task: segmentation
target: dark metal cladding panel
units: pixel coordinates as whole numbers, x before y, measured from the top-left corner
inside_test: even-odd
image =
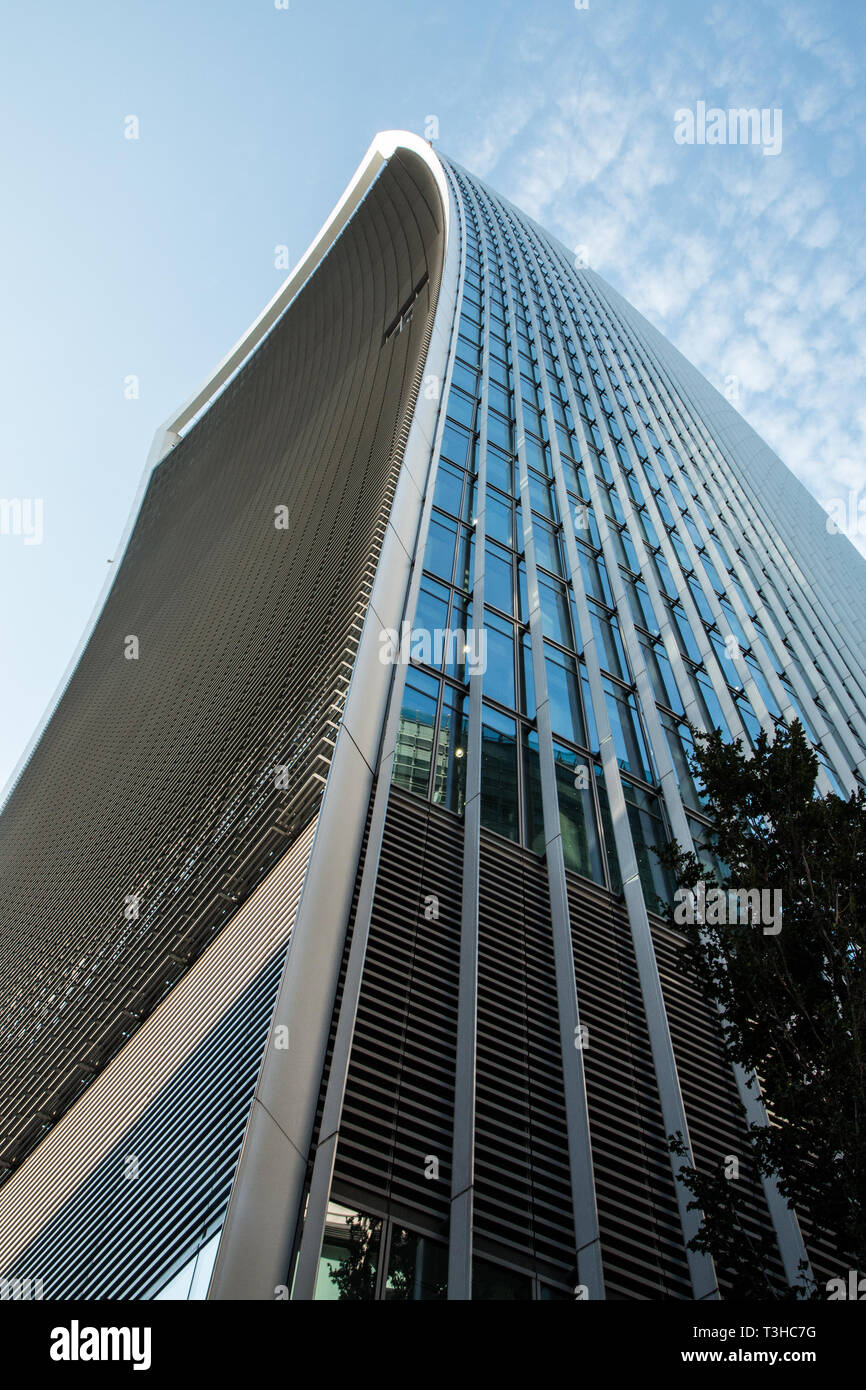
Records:
[[[386,819],[335,1168],[334,1191],[371,1211],[390,1212],[422,1229],[447,1230],[450,1194],[463,839],[461,820],[392,786]],[[436,1171],[429,1158],[438,1160],[438,1177],[424,1175]]]
[[[0,875],[3,883],[0,1162],[7,1173],[25,1157],[173,986],[315,813],[322,794],[429,341],[443,257],[442,207],[432,174],[418,157],[400,152],[384,169],[316,272],[237,376],[152,474],[123,562],[78,666],[0,817]],[[403,331],[385,336],[416,291],[413,315]],[[125,659],[125,638],[138,637],[139,659]],[[288,508],[288,529],[277,529],[275,508]],[[138,917],[127,917],[132,896],[139,899]]]
[[[555,973],[546,867],[534,854],[482,830],[480,856],[477,1082],[475,1163],[475,1253],[502,1256],[544,1276],[568,1282],[574,1278],[575,1250]]]
[[[628,918],[622,902],[586,880],[568,872],[569,906],[581,1022],[589,1031],[584,1057],[597,1200],[607,1298],[617,1299],[651,1299],[692,1296],[641,991]]]

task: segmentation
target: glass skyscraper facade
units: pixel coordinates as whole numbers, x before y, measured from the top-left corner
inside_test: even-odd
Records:
[[[686,1246],[698,1228],[667,1140],[680,1133],[698,1166],[738,1156],[737,1202],[745,1229],[774,1238],[778,1272],[793,1280],[802,1258],[834,1273],[832,1247],[753,1170],[743,1116],[765,1123],[759,1088],[724,1062],[717,1025],[679,961],[677,935],[665,918],[673,887],[653,850],[673,839],[707,857],[707,802],[689,770],[690,724],[751,745],[781,720],[800,720],[820,759],[819,791],[847,794],[862,785],[866,759],[863,562],[844,537],[829,535],[823,512],[725,400],[599,276],[478,179],[411,136],[380,136],[318,241],[229,366],[166,428],[116,582],[0,821],[0,846],[14,872],[13,935],[59,941],[38,970],[22,948],[4,981],[19,980],[12,1055],[30,1058],[4,1099],[6,1182],[0,1189],[0,1266],[19,1277],[43,1277],[49,1296],[380,1299],[714,1299],[728,1290],[726,1272]],[[117,756],[151,690],[108,665],[113,634],[135,630],[123,579],[152,574],[160,559],[185,575],[178,605],[152,619],[152,640],[202,641],[203,655],[169,667],[163,719],[148,730],[147,754],[169,764],[163,781],[125,782],[118,806],[84,807],[57,831],[43,789],[73,735],[85,764]],[[84,831],[83,882],[106,881],[110,891],[52,937],[53,905],[29,878],[40,843]],[[150,932],[114,928],[96,953],[93,912],[140,897]],[[201,748],[171,741],[203,719],[219,814],[193,789]],[[63,1089],[32,1084],[33,1069],[69,1055],[69,1019],[78,1071]],[[102,849],[118,818],[129,816],[160,852]],[[267,553],[259,519],[286,505],[288,554]],[[208,498],[193,580],[182,526]],[[94,1239],[98,1222],[115,1231],[123,1268]],[[121,713],[107,730],[87,725],[101,698]],[[118,1035],[87,1052],[97,1020]],[[231,979],[214,1004],[213,981]]]

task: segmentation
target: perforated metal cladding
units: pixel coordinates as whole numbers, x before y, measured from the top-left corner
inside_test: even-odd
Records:
[[[385,824],[371,924],[335,1165],[334,1191],[380,1211],[384,1205],[424,1228],[447,1229],[450,1192],[463,830],[459,819],[392,786]],[[429,1155],[438,1159],[439,1178],[424,1176]],[[431,896],[438,901],[438,918],[425,916]]]
[[[0,820],[4,955],[0,1161],[18,1164],[171,988],[314,813],[321,796],[429,340],[443,254],[440,200],[431,175],[421,161],[405,151],[391,159],[323,263],[234,381],[153,473],[119,573],[85,651]],[[421,285],[407,328],[384,341],[385,332]],[[139,638],[139,658],[124,659],[128,635]],[[278,506],[288,507],[288,530],[274,526]],[[123,915],[133,895],[141,900],[137,919]],[[275,786],[275,768],[285,767],[285,789]]]
[[[772,1237],[772,1228],[758,1173],[752,1159],[742,1109],[732,1069],[723,1052],[719,1024],[703,1000],[693,979],[684,966],[678,934],[661,922],[653,922],[653,937],[669,1024],[696,1166],[708,1170],[729,1154],[739,1158],[740,1176],[732,1188],[744,1230]],[[716,1270],[723,1295],[732,1289],[723,1269]],[[781,1261],[774,1255],[771,1272],[784,1283]]]
[[[480,851],[477,1075],[475,1157],[475,1244],[478,1255],[497,1254],[535,1268],[539,1274],[572,1280],[575,1255],[560,1042],[547,875],[543,862],[531,853],[482,830]]]

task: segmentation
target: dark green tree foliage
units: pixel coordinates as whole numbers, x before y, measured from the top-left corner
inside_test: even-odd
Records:
[[[730,1059],[758,1075],[774,1122],[768,1127],[750,1126],[750,1138],[760,1172],[776,1175],[783,1195],[836,1243],[841,1273],[852,1267],[866,1272],[866,1069],[864,1062],[866,902],[866,802],[862,791],[848,800],[814,794],[818,761],[799,723],[779,729],[772,744],[762,733],[752,758],[738,744],[726,744],[718,731],[707,735],[695,729],[695,771],[705,787],[715,826],[710,845],[722,867],[716,874],[675,845],[660,854],[684,890],[703,880],[708,888],[782,890],[781,930],[769,932],[736,912],[726,923],[685,925],[672,918],[686,938],[685,957],[707,1001],[722,1009],[725,1048]],[[739,1296],[784,1297],[766,1270],[766,1252],[757,1250],[738,1220],[733,1184],[721,1175],[683,1168],[681,1178],[706,1216],[694,1247],[709,1250],[732,1275]],[[671,1148],[678,1153],[679,1136],[671,1136]]]

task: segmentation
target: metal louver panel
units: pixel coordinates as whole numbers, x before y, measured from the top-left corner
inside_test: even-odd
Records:
[[[568,873],[569,907],[582,1023],[589,1029],[585,1058],[594,1165],[607,1297],[648,1299],[664,1297],[691,1298],[691,1292],[641,992],[627,915],[623,905],[597,886]]]
[[[387,814],[335,1168],[334,1189],[379,1211],[383,1205],[424,1228],[447,1222],[452,1132],[461,875],[463,847],[462,821],[392,786]],[[425,904],[431,896],[438,900],[438,919],[425,917]],[[439,1178],[425,1178],[428,1156],[438,1159]]]
[[[547,876],[542,860],[482,829],[480,852],[477,1076],[475,1166],[475,1233],[477,1254],[498,1254],[562,1282],[573,1282],[575,1256],[566,1128]]]
[[[221,1219],[226,1204],[281,969],[306,870],[315,827],[314,821],[181,981],[31,1157],[0,1190],[0,1270],[43,1280],[46,1298],[142,1297],[156,1278],[184,1259],[191,1243]]]

